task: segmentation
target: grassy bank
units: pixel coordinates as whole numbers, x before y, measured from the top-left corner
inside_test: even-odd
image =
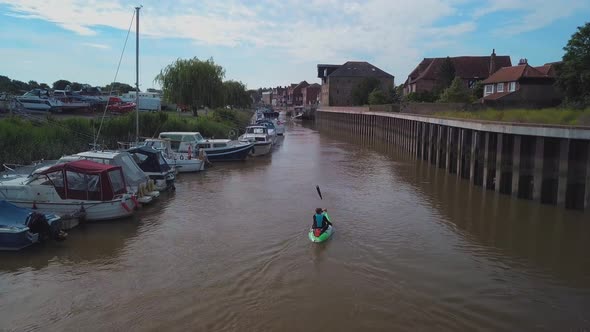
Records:
[[[474,120],[500,121],[522,123],[551,124],[578,126],[590,126],[590,109],[582,110],[577,110],[557,108],[551,108],[547,109],[533,110],[520,109],[498,110],[468,111],[441,112],[434,115],[449,118],[456,118]]]
[[[66,154],[71,154],[90,149],[88,143],[92,143],[100,125],[100,120],[81,118],[60,119],[50,116],[42,120],[32,120],[15,117],[11,117],[0,120],[0,163],[28,164],[34,161],[44,159],[56,159]],[[252,112],[228,110],[223,109],[212,111],[206,116],[193,117],[189,116],[180,116],[175,113],[140,113],[140,137],[157,137],[159,132],[168,131],[198,131],[205,137],[227,138],[230,133],[240,132],[249,122]],[[135,141],[135,113],[104,120],[98,141],[103,146],[114,149],[119,141]]]

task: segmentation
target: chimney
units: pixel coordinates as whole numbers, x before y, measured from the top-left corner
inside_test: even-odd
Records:
[[[490,76],[494,73],[495,73],[497,69],[496,68],[496,55],[495,50],[494,48],[490,57],[489,75]]]
[[[528,64],[528,60],[526,58],[522,58],[521,60],[520,58],[518,65],[524,65]]]

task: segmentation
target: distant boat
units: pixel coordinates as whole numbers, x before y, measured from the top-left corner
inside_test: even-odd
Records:
[[[256,156],[260,156],[269,154],[271,152],[273,143],[273,139],[269,133],[267,128],[263,126],[248,126],[246,129],[246,133],[242,135],[239,139],[242,142],[250,143],[254,143],[254,146],[251,151],[251,155]]]
[[[39,111],[60,111],[63,104],[62,102],[50,96],[48,91],[43,89],[33,89],[21,96],[15,97],[16,101],[22,105],[22,107],[28,110]]]

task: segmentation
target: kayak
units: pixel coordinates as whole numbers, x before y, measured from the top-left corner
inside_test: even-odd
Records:
[[[334,232],[335,231],[333,226],[331,224],[326,230],[326,231],[322,233],[319,237],[314,236],[313,228],[310,228],[308,235],[309,239],[313,242],[317,243],[326,241]],[[329,215],[325,211],[324,214],[328,220],[329,222],[330,220]]]
[[[327,230],[324,232],[318,237],[315,236],[312,229],[311,228],[308,234],[309,238],[312,242],[314,242],[318,243],[326,241],[334,232],[334,228],[333,226],[329,226]]]

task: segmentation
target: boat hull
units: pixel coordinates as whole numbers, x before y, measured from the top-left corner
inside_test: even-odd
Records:
[[[87,221],[94,221],[109,220],[123,218],[130,216],[134,213],[134,208],[137,206],[131,198],[108,201],[80,201],[46,202],[40,202],[24,200],[7,200],[15,205],[20,207],[32,209],[44,213],[51,213],[56,214],[65,219],[70,218],[75,218],[82,215]],[[71,228],[76,225],[69,224]]]
[[[255,143],[255,144],[250,153],[253,156],[261,156],[266,155],[270,153],[272,149],[272,142],[268,141],[270,142],[259,143]]]
[[[169,165],[174,166],[179,173],[198,172],[204,170],[204,162],[201,160],[196,158],[188,159],[170,159],[166,158],[166,161]]]
[[[4,227],[0,226],[0,251],[15,251],[20,250],[29,246],[39,241],[39,234],[34,234],[30,232],[28,227]]]
[[[254,145],[254,144],[239,146],[229,148],[215,149],[204,149],[207,154],[207,158],[211,161],[238,161],[245,160],[248,156]]]

